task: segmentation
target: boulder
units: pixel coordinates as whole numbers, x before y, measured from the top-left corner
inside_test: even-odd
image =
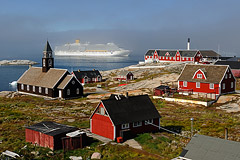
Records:
[[[235,96],[220,96],[217,102],[218,103],[224,103],[229,102],[237,99],[236,98]]]
[[[79,157],[75,156],[70,156],[69,159],[72,160],[83,160],[83,159],[80,155]]]
[[[101,159],[101,154],[98,152],[94,152],[91,157],[91,159]]]

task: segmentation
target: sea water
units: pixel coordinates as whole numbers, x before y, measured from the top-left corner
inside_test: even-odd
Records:
[[[55,68],[67,69],[70,72],[78,70],[78,69],[83,70],[91,70],[93,69],[102,71],[114,69],[121,68],[132,65],[137,64],[139,59],[138,59],[131,57],[90,57],[92,58],[84,57],[56,57],[54,58]],[[0,66],[0,91],[14,91],[16,90],[16,86],[14,86],[10,85],[11,82],[16,81],[20,78],[20,76],[30,67],[27,65],[25,66]],[[37,60],[40,64],[35,66],[41,67],[41,61]]]

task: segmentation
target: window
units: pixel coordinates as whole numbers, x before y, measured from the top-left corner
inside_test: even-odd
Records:
[[[187,81],[184,81],[183,83],[183,87],[187,87]]]
[[[40,86],[39,88],[39,93],[41,93],[42,92],[42,88]]]
[[[33,86],[33,92],[35,92],[35,86]]]
[[[168,59],[168,57],[165,58]]]
[[[27,91],[31,90],[30,89],[28,84],[27,87]]]
[[[186,57],[186,60],[188,60],[188,57]]]
[[[21,84],[21,90],[24,90],[24,84]]]
[[[67,95],[70,95],[70,89],[67,89]]]
[[[223,91],[225,88],[225,83],[223,83],[222,85]]]
[[[48,88],[45,88],[45,94],[48,94]]]
[[[200,82],[196,82],[196,88],[200,88]]]
[[[186,59],[184,58],[183,56],[182,60]]]
[[[137,127],[142,126],[142,122],[138,121],[140,122],[135,122],[133,123],[133,127]]]
[[[202,74],[197,74],[197,78],[202,78]]]
[[[225,79],[227,79],[228,75],[227,77],[227,73],[225,76]]]
[[[76,94],[79,94],[79,88],[76,89]]]
[[[212,83],[210,83],[210,89],[214,89],[214,84]]]
[[[129,123],[125,123],[127,124],[122,124],[121,127],[122,129],[126,129],[129,128]]]
[[[231,78],[231,74],[229,74],[229,78]]]
[[[234,87],[234,83],[232,81],[231,83],[231,88],[233,88]]]
[[[101,107],[100,110],[100,114],[103,115],[105,114],[105,112],[104,108]]]
[[[153,119],[149,119],[151,120],[147,120],[145,121],[145,125],[153,124]]]
[[[177,57],[177,60],[179,60],[179,57]]]
[[[72,82],[73,86],[75,83],[74,79]]]

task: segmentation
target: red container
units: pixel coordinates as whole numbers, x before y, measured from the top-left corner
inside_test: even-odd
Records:
[[[122,143],[123,142],[123,138],[121,137],[117,137],[117,141],[118,143]]]

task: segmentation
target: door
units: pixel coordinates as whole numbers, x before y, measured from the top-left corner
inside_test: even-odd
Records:
[[[62,98],[62,90],[59,90],[59,98]]]

